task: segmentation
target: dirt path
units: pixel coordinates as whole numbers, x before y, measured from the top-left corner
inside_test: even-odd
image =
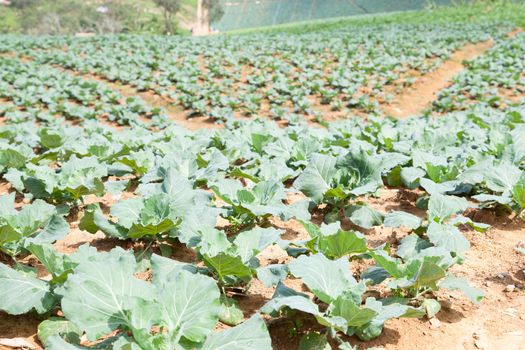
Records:
[[[482,55],[494,45],[493,39],[486,41],[467,45],[453,53],[453,55],[438,68],[428,74],[419,77],[413,85],[403,90],[400,94],[396,95],[391,102],[382,107],[382,109],[385,115],[402,119],[414,116],[421,115],[431,104],[437,97],[440,91],[450,86],[454,77],[466,67],[462,62],[472,60]],[[518,27],[506,35],[509,37],[513,37],[522,32],[522,28]]]
[[[437,69],[419,78],[411,87],[404,89],[401,93],[394,97],[393,101],[382,108],[385,115],[403,119],[412,116],[420,115],[436,98],[439,92],[449,86],[452,80],[459,72],[465,68],[462,62],[466,60],[471,60],[482,55],[493,46],[493,40],[486,41],[474,44],[468,44],[456,52]]]
[[[84,74],[71,69],[67,69],[53,64],[53,67],[58,68],[69,74],[71,74],[85,79],[98,81],[105,84],[112,89],[117,91],[125,98],[138,96],[151,107],[164,109],[168,117],[173,121],[190,130],[220,128],[224,126],[214,123],[212,119],[203,117],[191,119],[187,117],[186,113],[182,108],[175,106],[169,101],[167,99],[152,92],[145,92],[139,91],[132,86],[116,83],[97,75],[91,74]]]

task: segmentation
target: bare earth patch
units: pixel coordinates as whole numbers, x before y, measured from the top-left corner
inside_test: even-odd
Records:
[[[223,126],[219,124],[215,124],[210,118],[188,118],[187,113],[181,108],[176,106],[166,98],[149,91],[139,91],[132,86],[116,83],[97,75],[91,74],[83,74],[73,70],[63,68],[59,66],[55,66],[55,68],[59,68],[70,74],[90,80],[94,80],[105,84],[114,90],[118,91],[124,98],[138,96],[143,100],[151,107],[161,108],[165,110],[170,120],[190,130],[206,129],[213,128],[222,128]],[[150,121],[143,120],[148,123]]]
[[[406,118],[412,116],[420,115],[436,98],[438,93],[449,86],[452,80],[459,72],[465,68],[462,62],[467,60],[471,60],[481,55],[493,46],[493,39],[479,43],[473,44],[469,44],[454,53],[451,57],[435,70],[422,76],[411,86],[398,95],[388,104],[383,107],[383,111],[386,115],[398,118]]]
[[[482,55],[494,45],[493,39],[474,44],[469,44],[453,53],[451,57],[435,70],[427,74],[418,77],[414,84],[395,95],[393,100],[381,107],[385,115],[402,119],[423,114],[426,110],[437,97],[440,91],[450,86],[454,77],[465,68],[463,62],[472,60]],[[513,37],[524,31],[522,28],[518,27],[506,35],[509,37]]]

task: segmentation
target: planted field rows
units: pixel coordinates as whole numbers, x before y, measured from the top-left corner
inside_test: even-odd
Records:
[[[496,22],[483,24],[371,25],[302,34],[257,34],[200,38],[129,36],[98,36],[89,38],[0,36],[0,347],[40,349],[364,349],[378,347],[389,349],[525,349],[525,274],[524,216],[525,204],[525,36],[514,24]]]

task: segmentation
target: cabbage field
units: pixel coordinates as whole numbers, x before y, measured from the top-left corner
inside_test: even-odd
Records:
[[[143,36],[47,37],[0,35],[0,349],[112,349],[116,350],[231,349],[525,349],[525,34],[511,21],[373,24],[301,33],[258,33],[197,38]]]

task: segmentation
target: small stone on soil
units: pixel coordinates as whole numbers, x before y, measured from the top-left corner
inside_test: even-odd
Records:
[[[429,321],[431,325],[430,328],[432,329],[436,329],[440,327],[441,325],[441,324],[440,320],[436,318],[433,318]]]
[[[516,285],[510,284],[505,287],[505,292],[509,292],[510,293],[514,291],[516,287],[514,286]]]
[[[497,276],[498,278],[503,279],[508,276],[508,273],[504,272],[500,272],[502,273],[498,273]]]

